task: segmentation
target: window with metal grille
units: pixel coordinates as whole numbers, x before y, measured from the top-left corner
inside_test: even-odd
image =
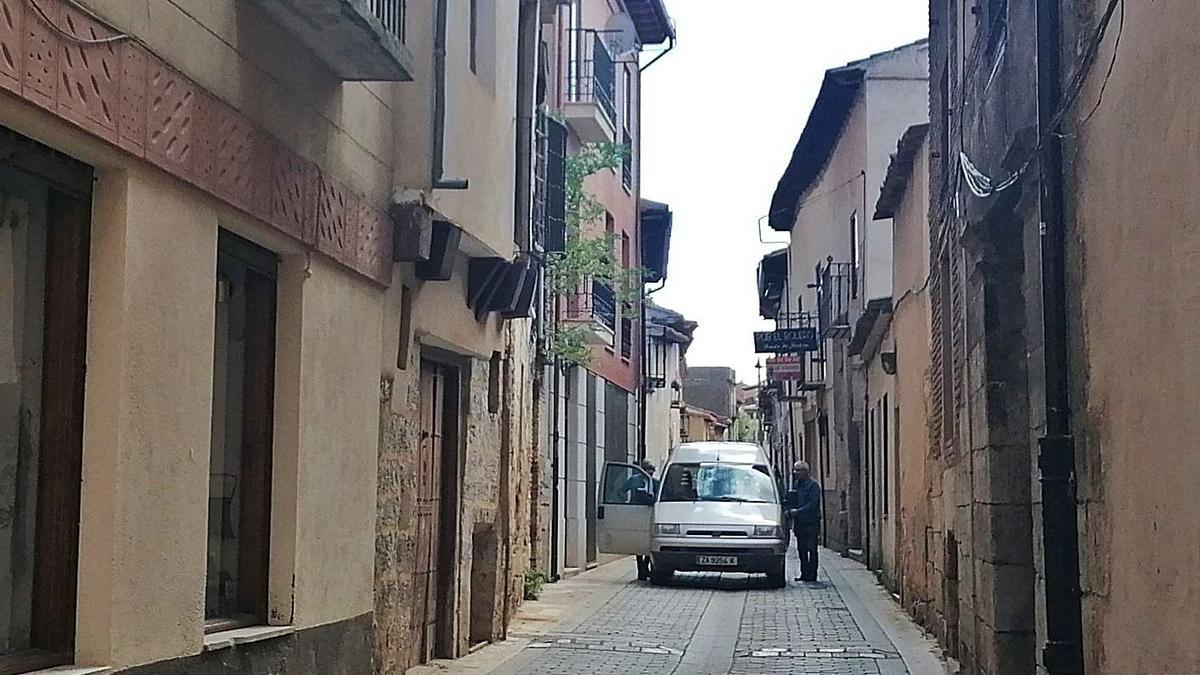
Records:
[[[547,253],[564,251],[566,242],[566,189],[567,129],[561,122],[547,118],[545,189],[544,232],[544,245]]]

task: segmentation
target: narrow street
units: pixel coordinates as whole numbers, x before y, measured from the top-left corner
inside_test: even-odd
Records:
[[[525,604],[515,621],[507,642],[488,646],[457,662],[440,662],[408,671],[412,675],[466,673],[570,675],[674,673],[678,675],[777,673],[900,674],[928,675],[947,672],[935,654],[935,649],[863,567],[823,550],[820,581],[811,585],[790,582],[786,591],[769,590],[758,576],[680,573],[669,587],[654,587],[635,579],[632,559],[618,560],[546,588],[542,600]],[[788,567],[799,564],[793,551]]]

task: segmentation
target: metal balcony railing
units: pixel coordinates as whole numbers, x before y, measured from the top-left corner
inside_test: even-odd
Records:
[[[631,133],[628,128],[623,128],[622,143],[624,148],[624,152],[622,160],[622,181],[623,187],[627,190],[632,190],[633,176],[633,145]]]
[[[370,0],[370,7],[373,15],[381,21],[387,31],[404,43],[406,31],[406,0]]]
[[[567,295],[562,317],[568,321],[595,321],[615,334],[617,321],[615,294],[611,287],[599,281],[592,281],[589,289],[585,288],[575,293]]]
[[[632,353],[634,325],[633,320],[629,318],[621,318],[621,329],[620,352],[621,357],[627,359],[632,359]]]
[[[850,263],[836,263],[831,259],[818,269],[818,309],[819,333],[821,337],[838,337],[849,333],[850,329],[852,300],[856,295],[854,270]]]
[[[615,332],[617,315],[615,294],[612,288],[600,281],[592,281],[592,315],[605,326]]]
[[[594,103],[603,111],[609,122],[615,124],[616,74],[615,63],[599,33],[591,29],[571,29],[570,38],[573,42],[567,75],[566,90],[568,101],[578,103]]]

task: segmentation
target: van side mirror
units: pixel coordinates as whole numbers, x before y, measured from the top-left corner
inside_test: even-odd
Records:
[[[654,496],[648,491],[644,489],[637,489],[631,493],[631,503],[637,505],[642,505],[646,506],[653,505],[654,501]]]

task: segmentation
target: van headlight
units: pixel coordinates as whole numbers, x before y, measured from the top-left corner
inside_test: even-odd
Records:
[[[656,534],[663,536],[672,536],[680,534],[680,524],[660,523],[656,525]]]
[[[754,536],[762,538],[782,538],[782,531],[779,526],[771,525],[756,525],[754,528]]]

